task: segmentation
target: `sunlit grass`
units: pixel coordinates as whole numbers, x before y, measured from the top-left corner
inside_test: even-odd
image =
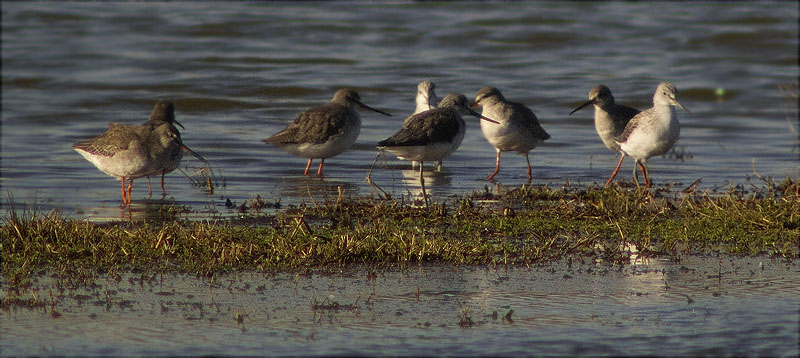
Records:
[[[342,198],[317,205],[282,210],[276,215],[256,214],[244,223],[172,221],[157,224],[139,223],[98,224],[61,217],[58,212],[43,214],[10,212],[2,221],[2,269],[5,280],[13,287],[27,286],[34,273],[49,272],[79,280],[103,273],[112,275],[119,270],[140,270],[150,272],[179,271],[211,276],[220,271],[243,270],[327,270],[354,264],[380,266],[427,262],[486,265],[530,265],[575,255],[613,264],[628,264],[631,245],[642,255],[678,257],[687,253],[698,254],[717,252],[738,255],[772,255],[787,258],[798,257],[798,184],[788,179],[782,183],[748,195],[733,189],[727,195],[710,196],[705,193],[687,194],[665,190],[625,189],[618,186],[552,189],[545,187],[519,187],[499,192],[479,192],[420,208],[398,202],[364,197]]]

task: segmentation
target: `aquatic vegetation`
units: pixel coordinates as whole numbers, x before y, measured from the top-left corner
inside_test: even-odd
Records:
[[[267,271],[300,270],[333,270],[348,265],[381,266],[428,262],[479,265],[532,265],[571,256],[612,264],[628,264],[634,251],[638,257],[665,256],[677,259],[686,254],[726,253],[736,255],[772,255],[787,258],[798,258],[798,184],[788,178],[781,184],[768,183],[768,188],[747,193],[742,188],[732,187],[727,194],[685,193],[662,187],[654,191],[623,188],[616,184],[608,188],[594,186],[557,188],[530,186],[488,189],[419,208],[393,199],[362,197],[340,197],[308,206],[280,209],[275,215],[252,211],[242,220],[193,222],[181,219],[159,223],[126,222],[98,224],[60,217],[59,212],[11,214],[2,219],[2,273],[11,287],[27,286],[34,273],[49,272],[78,281],[100,274],[114,275],[122,270],[149,272],[179,271],[211,276],[223,271],[256,269]]]

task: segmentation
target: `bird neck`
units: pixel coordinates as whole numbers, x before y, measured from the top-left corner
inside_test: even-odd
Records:
[[[663,121],[669,121],[676,117],[676,109],[672,105],[665,103],[654,103],[653,109],[657,119]]]

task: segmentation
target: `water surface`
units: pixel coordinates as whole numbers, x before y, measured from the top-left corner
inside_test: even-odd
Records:
[[[565,261],[527,268],[487,268],[426,265],[377,271],[355,268],[332,274],[266,274],[247,272],[215,275],[213,280],[178,274],[121,273],[120,277],[100,277],[92,287],[72,287],[48,277],[39,277],[33,285],[46,304],[33,309],[14,306],[0,312],[0,350],[3,356],[22,354],[45,355],[329,355],[438,355],[565,356],[583,355],[640,356],[797,356],[800,322],[797,309],[800,278],[798,261],[788,262],[766,258],[688,257],[675,261],[637,259],[632,266],[621,266]],[[56,304],[51,307],[50,291]]]
[[[726,190],[729,185],[763,185],[758,177],[797,177],[797,98],[788,97],[778,86],[798,81],[797,5],[789,3],[583,3],[309,4],[63,3],[2,3],[2,184],[19,208],[36,202],[45,211],[56,207],[69,216],[103,221],[131,215],[120,211],[119,183],[97,170],[69,147],[73,142],[102,133],[111,121],[133,124],[144,122],[157,99],[174,100],[185,143],[206,157],[223,180],[211,196],[178,171],[167,176],[167,198],[147,197],[144,179],[135,182],[133,214],[146,217],[166,203],[183,205],[197,217],[237,215],[235,210],[224,207],[227,198],[238,205],[258,195],[288,205],[324,199],[324,195],[372,193],[364,178],[375,156],[374,144],[394,133],[413,108],[416,84],[426,78],[436,82],[439,95],[459,91],[471,98],[481,86],[496,85],[508,98],[530,106],[553,138],[531,153],[535,185],[604,183],[617,158],[603,146],[593,129],[591,108],[568,117],[570,111],[585,100],[591,87],[602,82],[611,88],[619,102],[642,109],[649,107],[655,87],[661,80],[676,83],[680,100],[692,113],[678,112],[683,131],[673,154],[651,159],[650,169],[656,185],[686,186],[701,177],[700,190]],[[292,121],[297,112],[328,102],[336,89],[347,86],[357,89],[365,103],[394,114],[391,118],[368,112],[362,113],[362,131],[354,149],[327,161],[325,180],[302,176],[305,161],[260,142]],[[438,200],[484,188],[494,163],[494,150],[483,137],[475,119],[470,119],[462,147],[445,162],[443,173],[426,172],[429,191]],[[407,164],[389,155],[379,161],[371,176],[377,185],[397,197],[420,193],[416,175]],[[507,152],[497,181],[513,187],[526,181],[524,158]],[[186,158],[183,170],[191,175],[201,163]],[[629,181],[631,164],[627,163],[620,177]]]

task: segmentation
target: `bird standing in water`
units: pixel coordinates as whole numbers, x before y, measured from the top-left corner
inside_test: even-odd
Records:
[[[527,164],[528,183],[532,180],[532,174],[528,152],[544,141],[550,138],[549,134],[541,127],[535,114],[527,107],[520,103],[507,101],[497,88],[487,86],[478,91],[472,106],[482,106],[482,115],[498,121],[499,125],[481,122],[481,129],[486,138],[495,148],[497,152],[496,159],[496,167],[493,173],[488,176],[486,180],[493,181],[499,170],[501,152],[510,151],[515,151],[525,156]]]
[[[616,138],[621,135],[630,119],[641,112],[636,109],[616,103],[610,89],[606,86],[601,84],[592,88],[589,93],[589,100],[573,110],[570,115],[585,107],[590,104],[594,104],[594,122],[597,133],[606,147],[615,153],[620,152],[619,145],[616,141]],[[634,178],[635,176],[636,166],[634,164],[633,169]]]
[[[626,155],[631,156],[639,167],[644,177],[645,185],[648,189],[652,185],[648,177],[648,171],[645,166],[648,159],[654,156],[663,154],[670,150],[678,139],[680,134],[680,126],[675,107],[679,107],[685,111],[690,112],[679,103],[676,97],[677,89],[673,84],[666,82],[661,82],[656,90],[653,99],[653,107],[642,112],[633,117],[626,126],[622,134],[615,140],[619,147],[622,154],[617,166],[608,180],[606,186],[610,184],[615,177]]]
[[[435,84],[429,80],[426,80],[419,83],[417,87],[417,92],[415,100],[416,106],[414,113],[404,120],[404,125],[415,115],[435,108],[438,106],[439,100],[435,92]],[[437,165],[437,171],[441,171],[442,167],[442,161],[439,161]],[[412,161],[412,170],[416,167],[418,161]]]
[[[72,144],[72,148],[103,172],[121,180],[121,194],[124,207],[131,203],[132,199],[131,194],[134,179],[165,171],[169,167],[173,166],[175,162],[179,163],[182,156],[181,150],[185,150],[207,163],[207,161],[182,143],[179,132],[172,123],[165,121],[161,123],[147,121],[147,124],[131,126],[117,123],[109,123],[109,129],[99,136]],[[127,190],[125,186],[126,179],[129,180]]]
[[[460,145],[465,135],[465,123],[461,114],[469,114],[496,125],[499,123],[470,109],[468,100],[464,95],[451,93],[444,97],[437,108],[419,113],[408,118],[401,129],[389,138],[378,143],[378,148],[387,150],[403,160],[412,160],[420,162],[420,181],[424,197],[427,204],[427,195],[423,175],[423,161],[440,161],[451,155]]]
[[[185,127],[175,119],[174,110],[174,104],[167,100],[159,100],[156,104],[148,120],[143,125],[149,126],[154,129],[159,126],[165,124],[176,125],[185,130]],[[161,174],[161,179],[160,183],[162,190],[162,196],[166,196],[164,181],[165,174],[173,171],[179,167],[182,159],[182,151],[176,154],[163,163],[164,164],[162,168],[157,168],[155,172],[146,176],[148,180],[148,194],[152,196],[152,192],[150,180],[150,175],[154,175]]]
[[[350,89],[340,89],[334,95],[330,103],[312,108],[299,114],[295,120],[284,129],[263,141],[277,146],[291,154],[308,158],[308,162],[303,174],[308,175],[313,158],[319,158],[320,162],[317,172],[317,176],[322,177],[324,160],[342,153],[351,147],[360,133],[361,121],[357,108],[365,108],[389,116],[390,114],[370,107],[362,103],[357,92]]]

